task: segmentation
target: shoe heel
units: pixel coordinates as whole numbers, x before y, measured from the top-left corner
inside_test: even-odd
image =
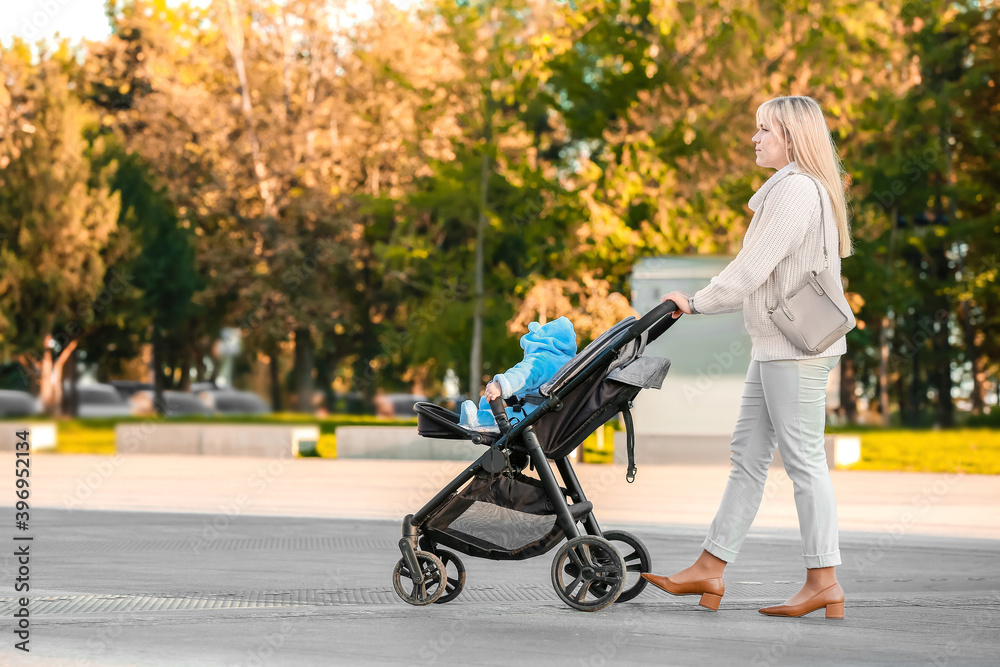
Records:
[[[844,603],[837,603],[835,604],[830,604],[826,606],[826,619],[844,619]]]
[[[704,593],[701,598],[699,604],[704,607],[714,611],[718,610],[722,597],[722,596],[709,593]]]

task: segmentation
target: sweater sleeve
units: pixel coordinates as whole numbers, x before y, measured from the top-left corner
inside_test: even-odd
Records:
[[[808,176],[793,174],[774,185],[767,197],[760,215],[747,231],[743,247],[732,261],[702,289],[693,295],[699,314],[717,314],[740,311],[745,299],[765,282],[778,263],[801,245],[819,204],[819,197],[814,182]]]

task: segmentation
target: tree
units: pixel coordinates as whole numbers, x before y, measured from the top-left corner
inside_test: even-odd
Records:
[[[64,42],[53,53],[43,49],[33,64],[30,46],[17,39],[11,48],[0,51],[0,64],[6,76],[0,96],[0,228],[0,308],[4,345],[37,380],[41,400],[49,412],[57,415],[61,405],[63,367],[92,322],[99,292],[111,299],[129,286],[124,282],[104,285],[104,279],[122,249],[116,232],[120,201],[107,182],[117,166],[113,162],[101,169],[93,169],[88,152],[102,153],[104,141],[98,137],[92,148],[87,145],[83,130],[96,122],[94,111],[79,99],[72,86],[76,56]]]

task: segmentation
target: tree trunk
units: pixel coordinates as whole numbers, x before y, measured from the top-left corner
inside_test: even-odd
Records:
[[[163,394],[164,389],[163,364],[163,339],[158,327],[154,324],[152,344],[154,397],[154,408],[158,414],[163,414],[164,399]]]
[[[275,218],[277,212],[268,171],[256,131],[251,93],[247,77],[244,50],[243,12],[238,0],[216,0],[215,4],[219,15],[220,26],[224,35],[227,48],[232,58],[238,81],[241,101],[241,108],[246,125],[245,133],[251,148],[251,158],[260,196],[263,203],[265,216]]]
[[[45,348],[44,354],[42,358],[40,384],[40,399],[47,413],[52,416],[57,417],[62,414],[62,372],[66,361],[75,350],[79,341],[75,339],[62,349],[57,357],[53,356],[53,347],[54,340],[51,334],[46,334],[43,339]]]
[[[840,402],[844,412],[844,416],[847,423],[855,423],[857,419],[857,399],[855,391],[856,386],[854,364],[853,360],[845,357],[841,361],[840,396]]]
[[[482,322],[484,306],[484,241],[486,222],[487,193],[489,170],[489,157],[483,149],[480,189],[480,210],[477,225],[475,256],[475,298],[473,325],[472,344],[470,359],[470,373],[469,396],[478,396],[482,386]]]
[[[903,425],[907,425],[907,415],[909,411],[909,404],[904,377],[905,373],[900,370],[896,372],[896,379],[895,384],[898,401],[900,419]]]
[[[200,351],[196,351],[195,356],[195,369],[198,383],[206,381],[207,372],[203,356]]]
[[[77,370],[77,349],[73,349],[68,356],[63,372],[64,378],[68,383],[68,391],[64,392],[62,403],[62,413],[75,418],[78,413],[77,386],[78,375]]]
[[[947,340],[947,323],[945,323],[945,329],[935,334],[932,340],[935,353],[935,367],[937,402],[937,424],[943,428],[949,428],[954,426],[954,405],[951,393],[953,384],[951,376],[951,348]]]
[[[920,415],[924,396],[922,396],[924,386],[920,377],[920,363],[919,359],[920,355],[918,349],[914,349],[914,353],[911,362],[911,381],[909,395],[909,413],[904,420],[907,426],[914,427],[918,426],[920,419]]]
[[[966,358],[970,361],[973,383],[970,399],[972,404],[972,413],[976,415],[983,414],[985,407],[985,371],[976,343],[977,331],[971,320],[971,311],[968,301],[962,300],[959,305],[959,317],[963,330],[965,344]]]
[[[269,369],[272,411],[279,412],[282,410],[282,390],[280,376],[280,347],[277,343],[272,341],[269,345],[268,350],[269,360]]]
[[[178,385],[178,390],[186,392],[190,390],[191,380],[191,376],[190,372],[191,366],[189,354],[186,350],[181,356],[181,373]]]
[[[470,372],[469,397],[477,397],[482,389],[483,370],[482,365],[482,322],[484,306],[484,241],[487,216],[489,176],[491,171],[489,150],[492,140],[492,100],[491,83],[488,79],[483,89],[483,139],[480,186],[480,205],[476,237],[473,336],[470,358]],[[493,50],[495,53],[498,43],[498,31],[494,26]],[[491,7],[491,20],[496,23],[498,8]]]
[[[47,335],[43,338],[45,346],[43,353],[40,367],[39,388],[39,398],[46,413],[52,416],[58,416],[58,411],[57,407],[53,405],[53,398],[54,392],[52,384],[52,352],[49,344],[52,340],[51,335]]]
[[[317,364],[317,379],[323,395],[323,406],[328,414],[334,412],[335,394],[332,388],[332,374],[331,370],[335,368],[335,365],[327,355],[323,355],[321,359]]]
[[[27,392],[33,395],[39,393],[39,376],[40,358],[31,359],[27,354],[20,354],[17,358],[20,368],[19,376],[21,380],[24,384]]]
[[[297,402],[297,411],[307,413],[312,413],[314,409],[312,403],[314,388],[313,374],[314,362],[314,354],[311,336],[308,328],[301,328],[295,331],[295,367]]]
[[[890,410],[888,381],[889,349],[887,331],[890,323],[890,319],[887,315],[882,318],[881,328],[879,333],[880,351],[879,392],[879,403],[882,420],[882,425],[888,427],[890,424]]]

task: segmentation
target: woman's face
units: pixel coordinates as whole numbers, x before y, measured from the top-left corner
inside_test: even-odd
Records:
[[[786,152],[786,142],[779,128],[761,124],[752,139],[756,147],[756,162],[759,166],[767,168],[780,169],[789,163],[788,156]]]

